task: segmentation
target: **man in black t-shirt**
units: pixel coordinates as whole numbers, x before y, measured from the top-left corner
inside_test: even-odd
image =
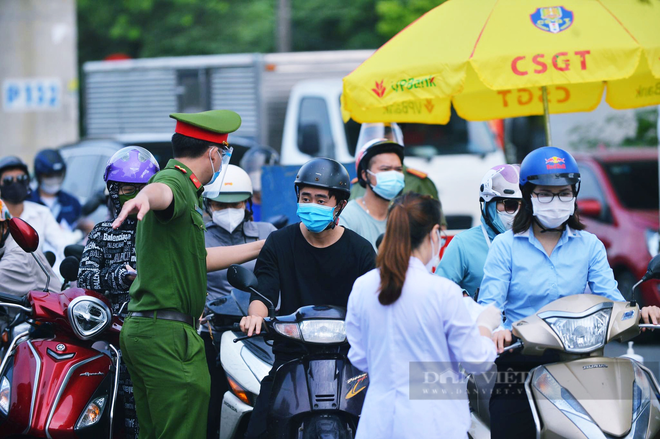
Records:
[[[300,307],[310,305],[332,305],[346,307],[355,280],[375,267],[375,253],[369,242],[350,230],[336,226],[340,214],[345,206],[350,195],[350,178],[345,168],[335,160],[324,158],[316,158],[303,165],[298,172],[295,182],[298,205],[297,213],[302,221],[270,234],[255,265],[255,274],[258,279],[258,291],[274,303],[280,299],[280,315],[292,314]],[[274,373],[280,365],[296,356],[296,344],[280,342],[274,345],[275,363],[269,375],[262,381],[260,393],[255,405],[245,438],[260,438],[266,431],[266,419],[269,399]],[[260,333],[263,321],[268,314],[268,307],[259,296],[253,294],[247,315],[241,321],[241,329],[249,335]]]

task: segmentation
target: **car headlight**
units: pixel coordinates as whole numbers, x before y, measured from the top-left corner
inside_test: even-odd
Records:
[[[647,248],[649,252],[651,257],[656,256],[660,251],[660,235],[657,230],[647,229],[645,233]]]
[[[91,402],[88,405],[85,410],[76,424],[75,428],[76,430],[94,425],[94,424],[98,423],[102,416],[106,401],[106,397],[105,396],[96,398]]]
[[[341,343],[346,340],[345,323],[343,320],[308,320],[300,323],[300,327],[302,335],[304,341],[312,343]]]
[[[101,332],[110,324],[112,315],[110,310],[106,304],[100,300],[96,298],[88,296],[81,296],[76,298],[69,304],[68,311],[68,318],[73,330],[78,337],[84,340],[89,339],[97,335]]]
[[[563,343],[565,351],[571,353],[580,353],[589,352],[605,345],[609,321],[611,313],[611,308],[607,308],[582,317],[558,316],[546,317],[542,319],[551,327]]]
[[[3,414],[8,415],[9,408],[10,404],[10,398],[11,392],[10,383],[7,377],[3,376],[0,385],[0,410]]]
[[[307,320],[299,323],[292,323],[276,322],[273,327],[277,332],[288,337],[311,343],[329,344],[338,343],[342,343],[346,340],[345,323],[343,320]]]

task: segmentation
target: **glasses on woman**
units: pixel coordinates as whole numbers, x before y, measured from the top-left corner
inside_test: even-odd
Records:
[[[565,202],[569,202],[574,200],[575,196],[572,190],[564,190],[562,192],[556,193],[544,191],[540,192],[533,192],[539,202],[544,204],[551,203],[555,197],[558,197],[560,201]]]
[[[122,195],[132,195],[138,192],[146,186],[145,184],[124,184],[119,187],[119,194]]]
[[[518,211],[521,201],[517,199],[506,199],[499,201],[503,204],[505,212],[511,214],[515,213]]]

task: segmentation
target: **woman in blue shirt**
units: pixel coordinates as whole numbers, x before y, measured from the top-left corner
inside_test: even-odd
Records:
[[[584,293],[588,285],[592,293],[618,301],[625,300],[619,291],[602,242],[594,235],[585,231],[576,211],[576,197],[579,191],[580,175],[576,160],[561,148],[543,147],[529,153],[521,163],[520,184],[523,197],[523,206],[515,217],[512,230],[496,237],[491,246],[484,268],[484,275],[478,302],[484,305],[493,304],[504,312],[506,319],[503,330],[494,333],[493,338],[500,352],[511,343],[511,323],[535,313],[544,306],[561,297]],[[528,401],[523,386],[524,374],[515,374],[519,379],[515,384],[496,384],[490,402],[491,438],[534,437],[535,427]],[[526,372],[539,365],[557,360],[556,353],[548,351],[544,356],[534,357],[506,353],[496,361],[499,371]],[[643,321],[656,323],[660,320],[660,308],[654,306],[642,308]]]

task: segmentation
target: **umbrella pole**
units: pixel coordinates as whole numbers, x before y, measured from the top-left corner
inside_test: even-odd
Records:
[[[548,103],[547,90],[546,86],[542,86],[542,90],[543,108],[544,112],[545,130],[546,134],[547,146],[552,146],[552,140],[550,124],[549,115],[549,107]]]

